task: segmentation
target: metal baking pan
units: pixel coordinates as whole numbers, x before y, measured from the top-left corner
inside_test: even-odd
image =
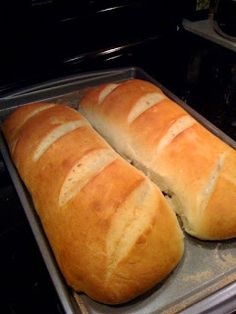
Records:
[[[168,278],[147,293],[132,301],[123,305],[109,306],[94,301],[84,294],[77,294],[70,289],[65,282],[58,268],[38,217],[34,209],[31,198],[18,175],[9,155],[7,147],[2,134],[0,134],[0,147],[4,159],[36,240],[65,311],[71,314],[84,313],[98,314],[102,313],[117,314],[123,313],[127,314],[176,313],[230,313],[236,309],[236,240],[219,241],[201,241],[185,234],[185,254],[178,266]],[[108,71],[94,72],[80,75],[31,87],[26,90],[21,90],[0,99],[0,120],[4,119],[12,110],[21,105],[35,101],[41,101],[52,100],[59,103],[66,103],[76,108],[84,88],[98,85],[105,82],[118,82],[124,80],[136,78],[145,79],[151,81],[158,86],[171,98],[183,107],[207,128],[235,149],[236,142],[184,103],[163,86],[139,68],[131,67]]]

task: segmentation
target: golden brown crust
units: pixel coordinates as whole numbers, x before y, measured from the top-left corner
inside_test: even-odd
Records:
[[[36,114],[41,111],[55,105],[56,104],[46,103],[48,104],[40,103],[36,103],[34,104],[28,104],[27,106],[23,106],[18,108],[8,117],[7,122],[8,123],[3,123],[2,127],[4,131],[4,135],[8,142],[10,147],[11,148],[15,139],[21,128],[28,120],[30,118],[35,114]]]
[[[236,165],[236,156],[234,151],[229,151],[224,157],[223,163],[217,178],[214,183],[214,187],[212,189],[212,193],[202,214],[204,221],[201,232],[207,235],[211,234],[213,238],[231,238],[235,237],[236,229],[235,223],[236,221],[236,212],[235,208],[236,200],[236,173],[235,169]]]
[[[167,276],[175,267],[182,257],[183,251],[183,235],[176,218],[159,189],[140,172],[125,161],[103,140],[77,112],[65,106],[57,105],[30,114],[44,104],[32,104],[27,107],[22,107],[5,121],[3,128],[10,148],[15,141],[12,156],[22,178],[31,193],[36,208],[58,263],[68,283],[77,291],[83,291],[96,300],[106,303],[121,303],[136,297],[152,287]]]
[[[182,217],[186,231],[199,238],[211,240],[232,238],[236,236],[236,203],[235,199],[236,177],[236,163],[231,161],[229,166],[229,160],[235,160],[236,151],[208,131],[189,115],[185,110],[162,94],[161,90],[150,83],[139,80],[129,80],[118,85],[112,92],[108,93],[101,103],[98,103],[99,95],[106,86],[99,87],[90,94],[89,90],[80,103],[80,110],[88,119],[91,123],[110,143],[119,152],[147,174],[161,188],[171,196],[171,202],[178,214]]]
[[[69,205],[76,213],[72,211],[71,215],[66,214],[64,219],[70,219],[69,224],[73,223],[75,215],[79,217],[74,221],[87,221],[87,226],[83,225],[81,230],[82,236],[81,238],[86,245],[82,255],[75,254],[76,250],[76,242],[71,240],[75,238],[73,232],[76,228],[72,229],[71,239],[68,242],[72,244],[64,246],[64,258],[61,262],[63,271],[68,274],[69,282],[75,289],[79,287],[94,299],[99,300],[105,303],[119,303],[119,300],[128,301],[131,295],[139,295],[163,279],[170,270],[171,265],[176,264],[179,257],[179,252],[183,250],[179,244],[180,238],[177,224],[172,224],[166,227],[174,217],[171,211],[166,211],[164,198],[158,200],[156,196],[150,195],[148,199],[148,203],[154,205],[151,211],[145,206],[146,214],[143,207],[138,204],[127,212],[127,208],[122,207],[122,203],[129,198],[129,193],[133,188],[142,184],[139,177],[134,181],[131,177],[127,178],[127,174],[117,174],[117,162],[108,167],[101,174],[88,184],[85,188],[77,197],[83,200],[80,204],[80,210],[76,209],[77,200],[72,201],[74,206]],[[122,239],[118,238],[121,241],[125,241],[126,236],[130,241],[132,233],[129,231],[137,218],[144,219],[148,212],[148,216],[146,226],[137,238],[126,255],[116,264],[114,260],[119,249],[119,243],[115,243],[113,254],[109,254],[108,240],[112,238],[116,232],[117,224],[124,230],[121,235]],[[116,186],[112,186],[107,180],[107,173],[112,176],[116,176],[118,181]],[[100,199],[94,204],[94,199],[93,195],[97,193],[97,186],[104,197]],[[82,264],[79,279],[74,275],[78,266]],[[88,210],[93,207],[95,211],[94,215],[89,215]],[[92,273],[93,284],[90,283],[91,278],[87,277],[88,272]],[[73,260],[79,259],[77,263],[71,264],[71,256],[73,256]],[[111,202],[110,194],[114,195]],[[85,249],[89,249],[89,254]],[[124,216],[127,222],[123,220]],[[127,223],[126,228],[123,226]]]

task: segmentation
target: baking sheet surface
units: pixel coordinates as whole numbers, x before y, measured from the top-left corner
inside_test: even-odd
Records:
[[[118,313],[135,313],[139,314],[158,313],[176,313],[204,298],[216,291],[236,281],[236,241],[232,240],[217,242],[200,241],[185,234],[185,253],[181,262],[169,277],[164,281],[146,294],[127,304],[119,306],[107,306],[93,301],[88,297],[83,294],[81,294],[75,298],[80,307],[80,311],[84,313]],[[141,70],[133,68],[129,69],[116,71],[93,78],[93,76],[86,80],[76,79],[69,83],[56,85],[53,89],[45,87],[42,91],[40,88],[36,91],[30,91],[6,98],[0,101],[0,119],[3,120],[5,116],[18,106],[27,103],[34,101],[52,99],[58,103],[66,103],[77,109],[79,100],[83,93],[83,89],[92,86],[105,82],[111,82],[134,78],[140,78],[152,80],[147,74]],[[191,112],[195,117],[216,134],[235,148],[235,142],[187,106],[164,88],[164,92]],[[14,167],[10,164],[10,173],[15,185]],[[8,169],[10,161],[6,147],[2,153],[8,161]],[[60,298],[65,297],[70,302],[68,296],[61,293]],[[36,240],[44,234],[35,234]],[[49,263],[48,258],[51,257],[46,257],[44,262]],[[31,211],[35,211],[30,204]],[[29,222],[32,228],[32,219]],[[235,299],[236,297],[236,284],[235,286]],[[51,276],[56,276],[55,271]],[[159,83],[154,82],[162,88]],[[49,250],[46,246],[44,250]]]

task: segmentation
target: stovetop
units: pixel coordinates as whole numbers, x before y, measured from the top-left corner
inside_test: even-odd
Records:
[[[144,70],[182,99],[234,139],[236,139],[236,56],[231,52],[196,36],[188,33],[183,30],[178,31],[162,37],[152,37],[130,46],[123,47],[117,52],[106,55],[100,53],[91,55],[86,58],[67,58],[60,73],[52,71],[51,77],[66,74],[80,73],[85,71],[126,66],[138,66]],[[17,314],[21,313],[28,314],[64,313],[57,296],[22,209],[18,198],[0,155],[0,241],[1,257],[0,261],[1,287],[1,301],[0,309],[1,313]],[[18,87],[19,81],[6,86],[2,86],[2,93]],[[38,82],[41,78],[29,78],[25,84]]]

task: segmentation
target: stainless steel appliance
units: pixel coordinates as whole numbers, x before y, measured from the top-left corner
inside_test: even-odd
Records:
[[[216,4],[215,12],[214,17],[214,26],[217,32],[223,36],[224,37],[235,42],[236,40],[236,1],[232,0],[218,0]]]

